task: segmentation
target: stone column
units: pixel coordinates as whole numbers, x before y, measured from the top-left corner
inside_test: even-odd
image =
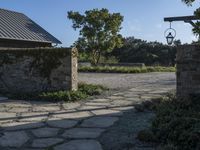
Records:
[[[196,45],[181,45],[183,46],[179,46],[177,50],[177,96],[181,98],[184,98],[189,96],[192,94],[200,94],[200,46]]]
[[[78,88],[78,50],[76,48],[72,48],[71,53],[71,90],[76,91]]]

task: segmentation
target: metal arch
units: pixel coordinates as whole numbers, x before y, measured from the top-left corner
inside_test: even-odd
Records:
[[[167,35],[166,36],[167,31],[172,30],[174,33],[174,39],[176,36],[176,30],[171,27],[171,21],[170,24],[170,28],[166,29],[164,33],[165,38]]]
[[[164,33],[164,34],[166,38],[166,35],[167,31],[171,30],[174,31],[174,37],[176,37],[176,30],[172,28],[167,28],[169,29],[166,29]]]

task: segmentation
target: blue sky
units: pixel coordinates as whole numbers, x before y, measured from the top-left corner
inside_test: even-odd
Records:
[[[113,12],[120,12],[124,17],[124,21],[122,25],[123,29],[121,30],[121,34],[125,37],[132,36],[146,40],[151,41],[157,41],[166,43],[163,33],[165,29],[169,27],[169,23],[163,22],[163,17],[175,16],[192,15],[194,10],[198,7],[199,1],[192,7],[188,7],[179,0],[114,0],[0,0],[0,7],[6,9],[12,10],[24,13],[40,25],[49,32],[62,41],[63,45],[61,46],[70,46],[78,37],[78,32],[73,30],[71,27],[72,23],[67,18],[67,12],[71,10],[78,11],[82,13],[86,10],[89,10],[95,8],[106,8]],[[181,39],[182,42],[190,42],[195,39],[195,38],[191,31],[191,26],[182,22],[176,22],[172,24],[172,27],[176,29],[177,33],[177,39]]]

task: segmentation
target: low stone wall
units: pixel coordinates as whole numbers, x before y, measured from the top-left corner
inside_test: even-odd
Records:
[[[24,93],[49,91],[68,90],[77,90],[77,49],[61,48],[35,48],[31,49],[23,48],[16,49],[0,49],[0,92],[19,93]]]
[[[194,45],[182,45],[184,46],[179,46],[177,50],[177,96],[180,97],[187,97],[191,95],[192,94],[200,94],[200,46]]]

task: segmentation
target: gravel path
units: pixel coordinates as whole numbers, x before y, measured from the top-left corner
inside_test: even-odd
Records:
[[[98,73],[79,73],[79,80],[80,82],[84,82],[92,84],[100,84],[110,88],[110,89],[114,89],[123,90],[127,89],[144,85],[154,85],[158,86],[160,85],[164,85],[168,86],[173,87],[175,86],[176,80],[175,73],[154,73],[136,74],[124,74]]]

